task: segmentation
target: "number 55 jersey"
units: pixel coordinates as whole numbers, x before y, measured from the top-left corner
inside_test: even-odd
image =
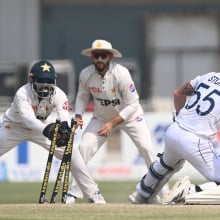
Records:
[[[215,134],[220,128],[220,73],[211,72],[201,76],[197,76],[197,77],[190,81],[191,85],[195,88],[193,95],[189,97],[187,103],[184,108],[182,108],[175,120],[179,125],[182,128],[188,131],[191,131],[196,134],[201,136],[201,137],[205,136],[209,136],[210,140],[215,138]]]

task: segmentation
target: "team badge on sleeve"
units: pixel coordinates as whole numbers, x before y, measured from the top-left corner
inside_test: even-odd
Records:
[[[65,101],[63,105],[63,109],[68,111],[71,110],[72,110],[69,105],[69,102],[67,101]]]
[[[132,82],[129,86],[130,93],[131,91],[132,93],[136,91],[136,89],[133,83]]]

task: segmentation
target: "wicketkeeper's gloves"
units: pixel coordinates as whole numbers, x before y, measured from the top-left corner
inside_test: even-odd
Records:
[[[71,130],[69,126],[67,121],[62,121],[60,127],[58,131],[58,135],[56,139],[56,143],[57,147],[61,147],[67,145],[69,138]],[[55,128],[56,123],[50,123],[45,127],[43,131],[43,135],[47,137],[50,141],[51,139],[52,141]]]

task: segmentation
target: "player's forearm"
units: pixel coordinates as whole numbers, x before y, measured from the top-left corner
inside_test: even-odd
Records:
[[[26,101],[24,101],[22,97],[18,96],[16,96],[14,100],[17,106],[17,112],[19,112],[19,121],[22,120],[22,121],[28,129],[30,129],[40,132],[38,133],[42,133],[45,126],[45,125],[41,120],[37,119],[33,109],[30,104]]]
[[[88,102],[88,98],[86,96],[82,96],[81,98],[81,96],[77,96],[77,98],[75,104],[75,114],[81,115],[82,116],[85,110],[86,106]]]
[[[193,95],[194,91],[194,89],[190,83],[191,82],[186,82],[184,85],[175,90],[173,94],[174,98],[174,105],[176,112],[179,112],[184,106],[186,102],[187,96],[189,96]]]
[[[174,103],[175,111],[178,112],[179,112],[184,105],[185,105],[186,99],[186,95],[183,94],[183,87],[184,86],[180,87],[174,91],[173,95],[174,97]]]
[[[125,120],[129,119],[131,115],[135,114],[138,110],[139,109],[139,105],[138,100],[136,100],[132,103],[127,104],[125,108],[121,110],[119,114],[120,114],[121,118],[123,118]]]
[[[184,96],[175,96],[174,94],[174,103],[175,111],[178,112],[180,111],[183,106],[184,106],[186,101],[186,97]]]
[[[123,121],[123,118],[119,115],[117,116],[113,119],[110,121],[112,125],[112,127],[114,127],[119,124]]]

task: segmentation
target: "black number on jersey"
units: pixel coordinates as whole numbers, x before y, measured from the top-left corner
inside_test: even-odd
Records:
[[[185,107],[186,109],[190,109],[196,106],[196,110],[197,114],[203,116],[208,114],[212,111],[215,106],[215,101],[213,97],[215,95],[216,95],[220,96],[220,91],[219,91],[215,89],[213,90],[207,95],[203,98],[201,96],[201,91],[202,89],[206,89],[206,90],[210,88],[210,86],[205,84],[206,83],[201,83],[194,92],[194,94],[196,97],[195,101],[193,103],[189,105],[189,102]],[[205,104],[207,105],[207,109],[202,111],[201,112],[201,107],[198,103],[200,100],[201,98],[201,101],[205,101],[209,103],[209,105]]]

